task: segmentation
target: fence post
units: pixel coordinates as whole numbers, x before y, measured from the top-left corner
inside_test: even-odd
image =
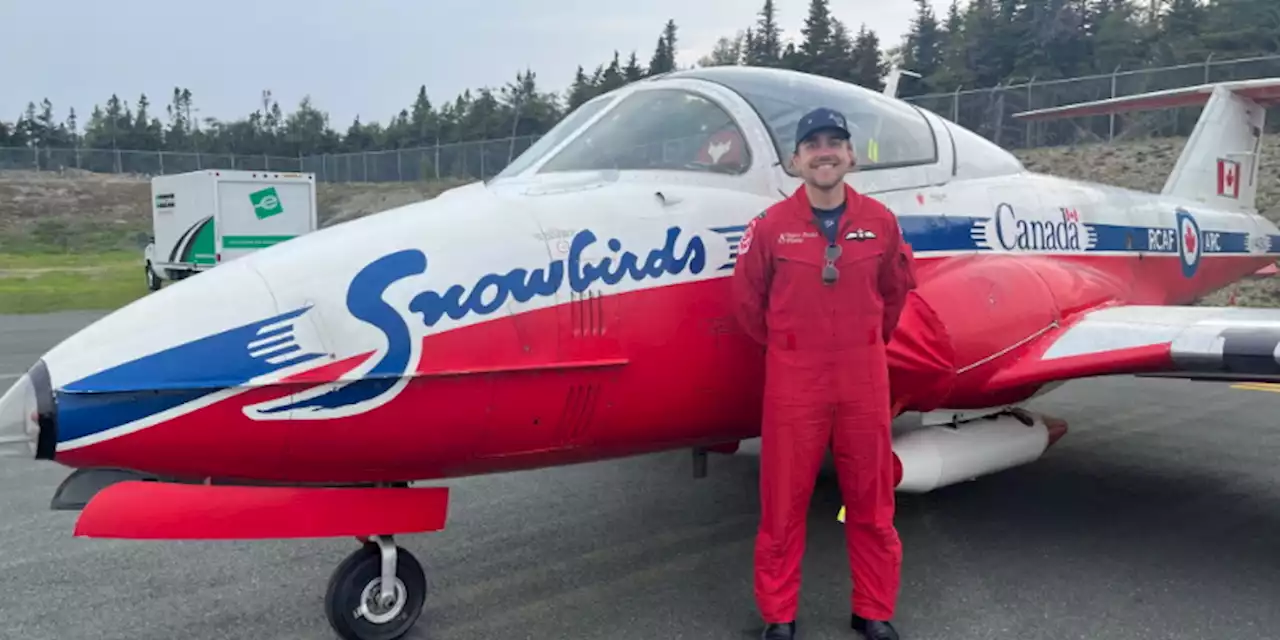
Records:
[[[1024,109],[1029,111],[1033,108],[1032,103],[1033,96],[1032,89],[1037,75],[1033,75],[1027,83],[1027,103]],[[1028,119],[1025,126],[1024,148],[1033,148],[1032,139],[1032,121]]]
[[[991,95],[996,96],[994,101],[995,103],[994,113],[995,121],[993,127],[993,132],[994,136],[992,140],[996,145],[1000,145],[1003,132],[1004,117],[1005,109],[1005,93],[1007,88],[1001,83],[999,83],[991,89]]]
[[[1214,52],[1211,52],[1206,59],[1205,64],[1204,83],[1207,84],[1210,82],[1211,68],[1212,60],[1214,56]]]
[[[959,113],[959,96],[963,85],[958,85],[953,95],[953,115],[952,119],[956,124],[960,124]]]
[[[1117,75],[1122,65],[1117,65],[1111,75],[1111,97],[1112,99],[1116,98],[1117,84]],[[1114,141],[1116,115],[1113,111],[1109,116],[1109,131],[1108,142],[1110,143]]]

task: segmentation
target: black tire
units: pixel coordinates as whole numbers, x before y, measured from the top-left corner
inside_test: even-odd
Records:
[[[334,631],[345,640],[397,640],[409,632],[416,624],[423,610],[427,593],[427,584],[424,570],[416,558],[404,548],[398,548],[396,577],[403,586],[403,598],[398,613],[389,620],[373,622],[357,614],[362,604],[362,597],[367,588],[374,594],[378,594],[381,575],[381,556],[377,544],[369,543],[352,553],[336,567],[330,579],[325,598],[326,617]]]
[[[149,291],[158,291],[161,287],[161,282],[158,276],[154,272],[150,263],[149,262],[144,265],[145,269],[146,285]]]

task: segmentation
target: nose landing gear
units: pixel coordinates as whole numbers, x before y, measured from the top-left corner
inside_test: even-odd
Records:
[[[325,598],[326,616],[332,628],[343,640],[397,640],[406,634],[417,622],[423,610],[427,593],[425,572],[416,558],[406,550],[397,547],[392,536],[374,536],[340,563],[331,576]]]

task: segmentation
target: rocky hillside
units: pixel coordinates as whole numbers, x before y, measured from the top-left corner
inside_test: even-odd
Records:
[[[1030,170],[1151,192],[1160,192],[1186,142],[1186,138],[1167,138],[1147,141],[1123,143],[1110,145],[1102,144],[1046,148],[1014,152]],[[1260,183],[1258,207],[1273,220],[1280,219],[1280,137],[1273,135],[1264,139],[1262,169],[1259,177]]]

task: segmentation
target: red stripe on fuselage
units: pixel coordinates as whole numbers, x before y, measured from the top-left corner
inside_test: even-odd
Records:
[[[320,384],[332,382],[360,366],[370,358],[375,352],[371,351],[284,377],[278,384],[302,384],[311,383]]]

